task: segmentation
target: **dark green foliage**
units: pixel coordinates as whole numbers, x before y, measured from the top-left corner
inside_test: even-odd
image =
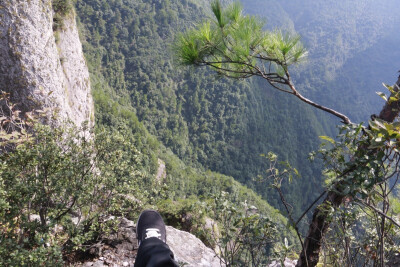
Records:
[[[335,111],[320,106],[303,97],[296,89],[288,70],[292,58],[297,59],[297,51],[289,52],[297,46],[297,40],[292,41],[288,38],[276,38],[267,31],[262,30],[254,24],[250,16],[236,16],[235,5],[231,5],[222,10],[219,0],[215,0],[212,5],[214,18],[203,24],[182,34],[176,44],[178,57],[184,64],[209,67],[225,77],[234,78],[247,78],[255,76],[259,76],[276,89],[294,95],[304,102],[339,117],[346,126],[345,132],[340,138],[343,143],[337,143],[331,138],[323,137],[334,145],[334,149],[322,152],[324,161],[327,165],[332,181],[327,189],[328,195],[320,206],[315,209],[307,238],[304,244],[299,233],[298,234],[303,249],[297,265],[302,266],[317,266],[321,246],[332,219],[331,213],[345,202],[351,202],[359,193],[362,203],[378,213],[381,217],[377,250],[379,245],[379,257],[380,266],[385,266],[385,221],[388,219],[393,223],[400,227],[394,220],[386,215],[389,209],[388,197],[392,189],[388,189],[387,179],[397,175],[395,183],[398,179],[398,171],[390,172],[394,161],[397,169],[397,149],[398,123],[391,124],[398,111],[394,106],[398,101],[398,83],[396,89],[386,86],[391,91],[391,96],[388,101],[383,93],[379,93],[386,101],[393,102],[388,113],[381,112],[380,119],[372,119],[367,130],[360,125],[352,124],[348,117]],[[278,191],[282,201],[290,217],[291,224],[296,225],[291,215],[291,207],[285,200],[281,187],[284,176],[289,175],[289,182],[291,170],[298,172],[287,163],[287,171],[280,174],[274,166],[276,162],[276,155],[270,154],[268,157],[273,164],[270,170],[275,181],[274,186]],[[382,198],[382,213],[376,206],[369,204],[369,197],[374,191]],[[250,37],[242,33],[242,28],[245,33],[250,33]],[[224,263],[229,265],[233,260]]]
[[[63,16],[67,15],[70,11],[71,12],[73,7],[72,6],[71,0],[52,0],[52,6],[55,13],[60,15]]]
[[[246,202],[234,205],[230,202],[226,192],[221,192],[212,196],[212,201],[207,207],[215,220],[208,223],[208,240],[216,250],[221,263],[226,266],[264,266],[270,262],[271,249],[274,245],[277,232],[276,226],[271,220],[264,216],[259,214],[254,206],[249,206]]]
[[[73,6],[71,2],[71,0],[52,0],[52,5],[54,13],[53,18],[53,30],[55,31],[63,27],[63,21],[64,17],[68,15],[73,10]]]
[[[149,160],[146,168],[154,174],[157,157],[163,158],[167,165],[168,196],[172,200],[166,204],[166,210],[177,201],[192,196],[204,196],[227,189],[236,205],[246,198],[256,201],[257,197],[229,178],[212,172],[202,172],[189,166],[202,166],[228,174],[256,189],[278,207],[276,195],[266,188],[258,188],[250,181],[267,166],[258,155],[273,150],[282,160],[289,160],[301,173],[303,178],[295,181],[292,188],[282,187],[290,202],[303,206],[317,195],[320,187],[320,173],[317,167],[309,167],[304,155],[317,147],[316,136],[321,135],[326,127],[326,118],[320,113],[315,114],[309,109],[277,93],[266,91],[257,79],[247,82],[230,81],[222,79],[216,80],[205,71],[196,73],[176,68],[171,60],[171,52],[166,44],[175,39],[176,33],[192,25],[194,21],[199,22],[204,13],[199,7],[204,2],[184,1],[93,1],[77,1],[78,14],[81,20],[82,32],[85,37],[84,49],[90,66],[95,89],[97,120],[102,124],[119,127],[128,121],[132,133],[137,137],[139,150],[144,150]],[[295,77],[302,81],[301,90],[307,90],[310,83],[313,88],[322,88],[322,77],[329,76],[331,68],[329,64],[322,65],[314,64],[313,71],[299,72],[306,75]],[[182,219],[180,212],[194,204],[190,202],[181,209],[171,210],[170,221]],[[188,60],[199,58],[195,50],[190,50]],[[168,149],[163,148],[150,134],[157,137]],[[292,14],[296,15],[295,3],[290,6]],[[219,15],[218,23],[222,25],[227,22]],[[267,214],[275,214],[263,203]],[[309,39],[306,44],[319,44]],[[307,20],[309,16],[302,14],[300,18]],[[175,157],[174,152],[184,163]]]
[[[248,84],[244,83],[232,88],[233,83],[228,81],[220,82],[216,85],[202,78],[204,76],[174,68],[169,54],[162,54],[160,46],[166,42],[161,39],[173,32],[173,28],[164,26],[166,31],[142,37],[141,42],[134,42],[135,36],[150,26],[144,18],[147,10],[153,10],[149,4],[143,3],[117,5],[114,1],[112,14],[125,14],[125,19],[138,26],[129,36],[119,36],[120,40],[114,39],[116,50],[105,50],[110,44],[106,30],[102,31],[103,37],[97,31],[114,21],[112,17],[93,16],[96,0],[89,7],[89,2],[78,2],[78,11],[83,19],[80,23],[81,32],[87,36],[81,39],[92,41],[83,43],[91,76],[92,91],[95,102],[96,116],[96,123],[115,129],[125,129],[124,135],[131,136],[136,147],[141,153],[143,169],[152,174],[157,173],[157,158],[165,161],[167,177],[165,181],[166,187],[166,199],[156,205],[168,223],[180,229],[189,230],[204,240],[201,226],[203,214],[199,214],[200,209],[196,208],[200,200],[208,199],[210,195],[223,191],[232,193],[232,202],[238,205],[246,200],[259,208],[260,212],[278,224],[280,230],[278,239],[288,238],[293,245],[296,241],[293,233],[286,230],[286,219],[252,191],[230,177],[209,171],[204,171],[200,163],[206,162],[228,171],[232,167],[230,154],[236,147],[227,148],[225,133],[230,131],[241,135],[239,114],[245,111],[243,91],[251,90]],[[109,64],[114,62],[105,59],[110,56],[123,59],[125,63],[117,68],[119,75],[129,73],[119,82],[108,78]],[[182,17],[189,20],[189,16],[183,12],[183,7],[200,11],[196,6],[189,2],[178,5]],[[110,1],[96,11],[103,15],[103,8],[111,13]],[[161,58],[164,65],[150,65]],[[218,153],[218,156],[208,156],[204,151],[211,153]],[[220,103],[213,103],[214,99],[221,99]],[[191,215],[191,220],[185,220],[187,214]],[[120,23],[121,28],[131,23]],[[159,47],[160,51],[153,50],[152,46]],[[127,55],[131,55],[132,60],[126,60]],[[184,158],[184,162],[178,157],[173,152]],[[252,154],[255,159],[261,158],[256,154]],[[209,95],[204,89],[209,86]],[[126,82],[128,75],[132,83]],[[109,84],[113,85],[119,90],[114,90]],[[127,45],[131,50],[121,48]],[[124,88],[129,85],[131,92]],[[127,14],[137,14],[130,18]],[[92,36],[89,31],[96,31]],[[158,142],[157,137],[165,143]],[[180,79],[179,83],[172,79]],[[197,145],[195,149],[191,142]],[[236,152],[235,157],[240,155]]]
[[[233,3],[223,8],[219,0],[212,2],[211,7],[215,17],[194,28],[190,29],[179,35],[174,45],[178,62],[186,65],[207,66],[214,70],[223,77],[236,78],[248,78],[254,76],[262,77],[273,85],[284,85],[284,78],[290,79],[285,74],[289,66],[304,59],[307,53],[300,41],[300,37],[296,35],[284,34],[280,31],[264,31],[264,22],[257,17],[243,14],[242,6],[238,3]],[[286,92],[288,88],[283,87]]]
[[[130,2],[90,0],[92,1],[77,1],[77,11],[82,29],[84,50],[89,64],[94,90],[97,120],[101,123],[116,125],[119,120],[117,114],[123,114],[134,125],[139,121],[144,125],[131,127],[141,144],[147,146],[148,142],[142,134],[144,128],[188,164],[197,167],[203,166],[208,169],[230,175],[260,193],[277,208],[279,204],[273,190],[258,187],[251,181],[268,166],[258,154],[274,151],[284,160],[289,160],[306,178],[308,182],[296,182],[295,189],[289,189],[288,195],[292,203],[298,203],[299,208],[314,198],[317,193],[314,189],[320,185],[318,167],[308,165],[306,154],[319,146],[317,136],[322,134],[322,124],[309,108],[290,99],[284,95],[266,90],[263,84],[255,80],[248,82],[219,79],[206,71],[195,72],[177,67],[173,59],[173,52],[169,45],[174,41],[177,33],[199,21],[206,15],[202,6],[208,6],[206,2],[180,1],[174,0],[170,2],[145,0]],[[295,191],[311,192],[307,194],[296,194]],[[296,112],[288,111],[287,107],[292,107]],[[147,148],[148,152],[154,148]]]
[[[214,216],[210,214],[199,214],[203,209],[198,207],[200,201],[208,203],[214,199],[216,195],[226,192],[229,196],[225,199],[232,204],[241,207],[242,203],[246,202],[257,207],[259,213],[266,217],[270,220],[275,223],[278,230],[276,238],[280,241],[283,241],[285,237],[289,240],[290,244],[298,244],[293,230],[287,228],[287,219],[282,216],[280,212],[269,205],[259,196],[254,193],[251,189],[243,186],[232,178],[211,171],[203,172],[187,166],[169,151],[165,151],[162,155],[166,162],[168,176],[167,181],[169,194],[167,199],[172,199],[178,201],[177,203],[168,201],[161,203],[162,210],[166,213],[168,219],[170,213],[166,207],[173,206],[170,211],[181,210],[176,212],[171,212],[179,215],[171,216],[178,227],[184,227],[179,220],[185,212],[183,210],[193,211],[193,218],[201,218],[204,216]],[[181,199],[189,196],[193,196],[186,201]]]
[[[337,196],[345,198],[341,206],[325,200],[318,208],[320,217],[324,216],[330,226],[326,233],[326,237],[321,241],[323,248],[319,256],[325,265],[374,266],[386,266],[388,261],[394,258],[399,246],[399,230],[400,226],[395,219],[398,215],[398,194],[395,189],[399,178],[398,163],[398,141],[400,136],[398,122],[389,123],[377,118],[369,122],[369,127],[364,129],[362,125],[354,124],[340,127],[340,133],[336,140],[326,136],[320,136],[326,142],[322,144],[318,155],[323,158],[325,165],[326,187],[328,192],[334,192]],[[398,101],[398,92],[394,91],[393,87],[387,86],[391,94],[391,101]]]
[[[0,248],[0,257],[1,255],[0,263],[3,266],[50,266],[59,267],[64,266],[64,261],[63,263],[61,248],[57,246],[46,247],[45,242],[47,238],[42,239],[39,235],[34,242],[35,248],[30,248],[30,244],[26,247],[27,243],[22,246],[11,239],[4,239]]]
[[[111,226],[103,222],[112,215],[117,216],[136,217],[143,205],[156,200],[159,194],[152,178],[143,170],[140,153],[134,148],[131,137],[124,134],[123,127],[119,131],[98,129],[95,138],[88,128],[60,127],[55,129],[37,124],[32,130],[32,137],[19,144],[14,151],[2,153],[0,157],[0,225],[1,234],[0,251],[0,266],[38,266],[42,265],[61,266],[63,262],[61,256],[83,248]]]

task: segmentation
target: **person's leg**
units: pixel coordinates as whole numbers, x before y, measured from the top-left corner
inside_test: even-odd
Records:
[[[154,237],[152,237],[143,241],[139,247],[134,267],[174,267],[178,266],[174,259],[173,253],[171,251],[168,245],[159,239]]]
[[[136,226],[136,233],[139,247],[135,262],[135,267],[176,267],[179,265],[174,261],[174,256],[168,245],[166,243],[166,229],[162,218],[159,213],[153,210],[146,210],[141,213]]]

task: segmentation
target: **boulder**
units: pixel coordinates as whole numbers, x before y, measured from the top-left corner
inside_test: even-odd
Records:
[[[216,266],[221,266],[220,262],[213,250],[205,246],[202,241],[190,233],[178,230],[170,226],[167,226],[167,244],[169,245],[175,256],[175,259],[180,263],[187,264],[183,266],[213,267]]]
[[[85,262],[74,263],[73,266],[97,267],[106,266],[134,266],[134,264],[138,248],[136,236],[136,226],[134,222],[124,218],[119,218],[119,226],[117,231],[105,236],[101,237],[99,242],[93,245],[88,252],[90,254]],[[174,254],[176,260],[180,265],[190,267],[212,267],[221,266],[220,262],[213,250],[205,246],[202,241],[190,233],[178,230],[170,226],[167,226],[167,242]]]

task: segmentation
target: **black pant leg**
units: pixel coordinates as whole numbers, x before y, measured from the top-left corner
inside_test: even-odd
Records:
[[[139,247],[138,252],[136,258],[134,267],[178,267],[178,264],[175,262],[173,253],[172,252],[167,244],[157,238],[153,237],[143,241]]]

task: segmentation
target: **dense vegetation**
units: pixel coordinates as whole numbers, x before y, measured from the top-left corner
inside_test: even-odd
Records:
[[[142,169],[142,157],[133,145],[132,138],[123,134],[123,129],[109,130],[99,127],[95,134],[88,126],[77,127],[65,122],[57,127],[45,126],[38,122],[45,118],[35,111],[24,119],[19,118],[20,111],[7,100],[7,95],[2,95],[3,110],[1,122],[3,127],[0,133],[1,146],[0,165],[0,228],[1,232],[0,253],[0,266],[63,266],[63,259],[72,253],[88,246],[102,233],[110,231],[116,222],[110,219],[111,215],[125,216],[129,217],[139,213],[144,204],[154,202],[158,199],[161,188],[154,186],[155,179]]]
[[[114,226],[108,219],[110,215],[125,216],[133,219],[143,207],[156,207],[161,211],[167,223],[196,234],[208,244],[221,248],[221,261],[247,265],[267,264],[272,254],[282,259],[299,247],[293,231],[293,221],[283,218],[278,211],[267,204],[265,199],[275,207],[284,208],[278,197],[282,192],[297,214],[323,190],[319,160],[314,166],[306,161],[307,154],[318,147],[318,135],[332,131],[331,119],[280,93],[271,91],[260,78],[246,81],[225,79],[208,71],[179,68],[174,60],[171,46],[177,35],[209,15],[208,1],[148,0],[127,1],[121,0],[76,0],[75,2],[85,54],[91,75],[92,90],[95,101],[97,133],[94,139],[79,135],[74,128],[53,129],[37,124],[24,140],[26,132],[1,132],[2,145],[10,146],[0,156],[0,206],[2,241],[0,247],[1,265],[45,264],[59,265],[74,252],[87,249],[102,232],[111,231]],[[312,55],[309,63],[299,66],[295,77],[301,90],[326,104],[333,95],[341,94],[331,104],[352,111],[359,108],[352,116],[359,119],[372,109],[366,105],[346,107],[352,100],[347,94],[355,87],[363,87],[368,82],[350,78],[359,72],[358,62],[368,63],[365,55],[384,51],[386,46],[376,41],[384,24],[369,28],[370,24],[379,20],[371,14],[359,26],[359,34],[341,35],[352,31],[347,20],[336,19],[328,11],[334,8],[347,9],[349,4],[332,2],[316,5],[310,0],[301,5],[304,10],[297,15],[300,3],[283,4],[273,1],[249,1],[244,1],[250,11],[270,17],[272,26],[284,24],[290,31],[296,30],[305,35]],[[324,244],[324,259],[334,264],[374,264],[381,252],[380,260],[391,257],[398,248],[399,238],[393,221],[385,219],[373,209],[364,212],[368,200],[388,214],[399,214],[399,202],[390,196],[388,187],[382,187],[368,195],[368,180],[376,181],[366,167],[348,190],[358,201],[333,211],[329,205],[324,210],[334,222],[328,233],[329,241]],[[326,137],[329,149],[322,148],[321,153],[326,164],[327,188],[332,189],[334,179],[346,166],[344,159],[354,154],[357,142],[367,142],[350,127],[342,143]],[[271,168],[271,156],[259,155],[272,151],[301,171],[301,177],[288,186],[287,179],[280,179],[278,169]],[[385,140],[395,147],[393,126],[379,125],[373,130],[381,135],[376,143],[383,151]],[[69,0],[54,1],[56,31],[62,23],[62,17],[73,10]],[[203,227],[205,216],[211,216],[220,227],[224,238],[212,240]],[[243,232],[238,243],[241,253],[229,254],[226,247],[238,230]],[[166,164],[166,178],[155,179],[160,157]],[[327,84],[338,91],[327,91],[322,95],[316,91]],[[324,15],[315,18],[311,15],[313,8],[319,8]],[[325,34],[325,30],[333,19],[338,27]],[[313,53],[321,46],[330,49],[329,53]],[[355,15],[362,11],[363,5],[354,3]],[[263,252],[253,258],[249,256],[254,248]],[[380,168],[374,160],[382,159],[371,158],[366,164]],[[389,179],[384,172],[382,180],[386,183]],[[357,50],[353,47],[366,40]],[[355,94],[359,100],[364,91]],[[263,177],[275,177],[267,182]],[[56,225],[64,227],[59,233]],[[344,53],[337,59],[338,50]],[[383,249],[385,241],[391,245]],[[250,190],[259,192],[263,199]],[[83,221],[74,222],[77,216]],[[258,176],[262,182],[253,181]],[[391,2],[384,7],[393,7]]]
[[[2,95],[1,131],[0,205],[1,222],[0,265],[11,266],[32,266],[43,265],[62,266],[65,261],[74,262],[76,253],[88,251],[101,235],[113,231],[117,226],[120,215],[135,220],[139,211],[146,207],[159,208],[169,224],[195,233],[209,244],[219,244],[217,240],[212,241],[203,228],[205,216],[215,218],[215,224],[222,224],[222,217],[216,214],[227,204],[237,208],[246,202],[243,211],[239,208],[229,216],[238,229],[242,228],[247,238],[265,232],[267,241],[277,243],[285,238],[292,244],[296,244],[293,233],[286,230],[287,220],[252,191],[230,177],[197,168],[187,165],[154,137],[139,120],[129,98],[124,98],[127,92],[118,80],[116,73],[123,75],[118,66],[118,55],[110,54],[112,60],[103,62],[101,54],[105,48],[86,43],[87,55],[96,107],[96,129],[78,128],[66,122],[52,125],[52,119],[35,116],[44,112],[33,111],[27,119],[22,119],[16,105],[10,103],[7,94]],[[54,31],[62,29],[62,18],[74,12],[69,1],[55,1],[53,7],[56,14]],[[168,175],[165,180],[157,180],[155,176],[159,157],[165,159]],[[256,259],[266,261],[272,254],[271,249],[276,245],[272,245]],[[221,202],[214,201],[216,194],[230,194]],[[248,220],[259,223],[258,227],[247,228]],[[43,126],[38,122],[44,120],[52,126]],[[234,256],[245,260],[245,253]],[[246,205],[251,205],[251,215]],[[86,29],[82,27],[82,33],[86,34]],[[188,220],[189,213],[194,220]]]
[[[260,155],[272,151],[278,154],[282,160],[290,160],[299,170],[306,181],[294,180],[294,186],[286,190],[291,202],[304,206],[316,196],[317,191],[312,189],[320,186],[318,168],[308,163],[307,154],[318,147],[318,136],[323,133],[323,123],[306,107],[281,94],[267,90],[258,80],[238,82],[219,78],[206,71],[196,72],[179,68],[173,60],[173,52],[170,46],[177,33],[201,20],[206,14],[203,7],[208,6],[206,2],[190,1],[106,1],[77,1],[77,11],[81,22],[85,53],[91,67],[91,72],[101,74],[105,80],[93,82],[96,103],[108,103],[119,97],[123,109],[132,110],[148,131],[170,149],[188,165],[208,169],[232,176],[237,180],[256,190],[275,207],[280,207],[273,189],[255,184],[252,180],[265,170],[267,163]],[[101,123],[107,111],[108,107],[97,108],[98,119]],[[110,86],[108,95],[104,93],[105,82]],[[299,197],[298,191],[309,192],[303,197]],[[298,111],[294,113],[284,107],[289,106]]]
[[[301,217],[296,222],[290,212],[291,206],[286,201],[281,189],[282,182],[285,178],[292,179],[291,172],[298,173],[287,162],[284,171],[276,169],[276,155],[269,153],[266,157],[272,162],[268,171],[287,211],[292,226],[296,229],[302,250],[296,266],[317,266],[322,258],[325,264],[342,265],[374,265],[384,266],[396,256],[395,252],[398,248],[398,233],[391,228],[400,226],[392,216],[396,216],[397,194],[394,190],[400,174],[398,170],[399,158],[399,123],[394,121],[400,112],[400,77],[393,87],[385,85],[391,94],[389,98],[383,93],[378,93],[386,102],[379,115],[372,116],[367,127],[353,123],[346,115],[312,101],[299,92],[291,74],[294,64],[298,63],[307,53],[296,36],[283,34],[279,31],[264,30],[262,21],[253,16],[243,15],[241,5],[237,3],[223,6],[219,0],[215,0],[211,3],[213,18],[180,35],[175,44],[178,58],[182,64],[197,67],[208,67],[223,77],[247,79],[251,77],[261,77],[265,83],[269,84],[276,90],[286,93],[315,108],[340,118],[343,125],[337,140],[325,136],[321,138],[329,142],[331,146],[328,150],[324,146],[319,152],[326,166],[325,175],[328,177],[324,200],[314,208],[312,219],[304,243],[297,227]],[[376,230],[378,238],[369,235],[364,239],[367,232]],[[339,252],[341,256],[331,257],[329,250]],[[345,241],[343,249],[340,240],[337,236],[343,236]],[[339,235],[329,236],[330,231]],[[373,249],[373,257],[368,253]],[[333,227],[338,222],[338,228]]]
[[[280,228],[285,224],[285,220],[271,207],[253,192],[230,177],[207,170],[201,166],[199,157],[209,157],[201,148],[206,151],[218,142],[214,139],[223,138],[224,129],[236,126],[223,120],[229,118],[229,122],[235,122],[245,105],[239,101],[231,105],[229,101],[241,96],[230,91],[228,85],[233,86],[233,82],[214,85],[201,78],[203,74],[198,75],[181,70],[173,70],[171,55],[163,55],[161,46],[165,43],[159,35],[166,36],[174,29],[154,20],[159,15],[149,11],[158,6],[147,3],[137,3],[105,2],[101,5],[94,5],[98,1],[93,1],[93,7],[106,8],[107,13],[100,10],[95,12],[88,1],[83,2],[77,1],[77,10],[85,20],[92,20],[96,23],[81,21],[81,30],[83,43],[91,75],[93,95],[95,102],[97,124],[116,129],[128,127],[132,134],[135,146],[143,155],[143,167],[147,172],[155,174],[158,166],[157,159],[162,158],[166,164],[168,200],[177,200],[193,197],[197,199],[207,199],[212,195],[222,191],[230,193],[231,201],[238,204],[246,200],[256,206],[263,214],[281,221]],[[123,18],[130,21],[116,25],[122,26],[140,22],[135,29],[140,32],[147,30],[149,36],[145,38],[136,33],[129,34],[124,38],[107,39],[108,28],[96,36],[90,35],[91,31],[99,31],[96,25],[110,26],[102,18],[108,13],[107,19],[116,20],[109,14],[126,14],[115,22],[119,22]],[[189,2],[185,4],[174,3],[182,13],[183,18],[190,21],[192,15],[199,10],[198,6]],[[226,107],[206,99],[206,92],[201,90],[203,83],[211,87],[214,92],[213,96],[223,97]],[[199,136],[190,137],[187,123],[182,114],[193,117],[192,127],[199,128],[196,132]],[[216,119],[208,108],[208,104],[220,109],[222,120]],[[176,92],[177,88],[183,91],[189,102],[184,110],[182,106],[185,99]],[[199,144],[195,154],[191,149],[190,139],[200,139],[192,142]],[[133,83],[128,91],[128,79],[123,77],[129,77],[141,84]],[[216,137],[211,135],[212,131],[207,127],[221,128],[222,134],[215,129]],[[159,2],[159,12],[170,7]],[[280,232],[294,243],[293,235]],[[183,8],[194,8],[193,13],[182,12]],[[150,44],[160,45],[158,53]],[[122,52],[128,53],[132,58],[128,61]],[[219,165],[226,168],[222,163],[231,164],[227,158]],[[180,79],[183,89],[172,78]],[[229,149],[214,152],[229,154]],[[224,117],[222,116],[228,108],[233,109]],[[146,14],[145,18],[138,22],[129,20],[137,20]],[[122,80],[113,80],[117,74]],[[196,88],[194,92],[190,89],[189,84]],[[95,36],[101,39],[92,43]],[[244,83],[239,89],[243,90],[247,84]],[[236,155],[241,159],[245,159],[244,155]],[[133,40],[140,37],[141,43]],[[220,146],[228,146],[224,143],[220,142]],[[202,95],[197,95],[196,90],[200,91]],[[165,28],[152,32],[162,26]],[[256,157],[263,161],[257,153]],[[157,41],[152,39],[155,34]],[[159,142],[157,137],[165,142]],[[114,49],[105,49],[110,46]],[[157,126],[151,124],[152,120]],[[194,115],[199,113],[199,118]],[[151,15],[152,19],[146,18]],[[201,127],[196,123],[201,123]]]

